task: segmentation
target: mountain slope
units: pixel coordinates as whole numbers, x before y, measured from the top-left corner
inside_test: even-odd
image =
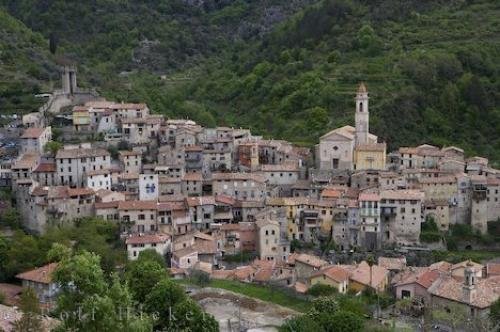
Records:
[[[246,1],[242,0],[208,1],[154,1],[120,0],[66,1],[0,0],[0,4],[29,27],[58,42],[58,53],[76,59],[83,84],[97,85],[102,93],[110,98],[147,101],[155,111],[171,116],[187,116],[207,125],[223,124],[249,127],[259,133],[310,145],[331,128],[353,122],[353,92],[359,81],[366,81],[371,97],[371,130],[389,143],[391,148],[401,145],[426,143],[461,145],[469,153],[481,154],[500,162],[500,80],[500,63],[500,2],[484,0],[400,0]]]
[[[57,68],[48,50],[48,44],[44,38],[39,34],[34,33],[20,22],[0,9],[0,109],[2,114],[11,113],[22,113],[35,110],[42,102],[36,99],[33,95],[48,87],[44,86],[57,74]]]

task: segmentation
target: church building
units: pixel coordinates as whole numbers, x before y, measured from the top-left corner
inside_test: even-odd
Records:
[[[386,153],[386,143],[378,143],[378,137],[369,133],[369,96],[365,84],[361,83],[358,88],[355,100],[356,102],[355,127],[349,126],[345,126],[335,129],[320,137],[320,142],[315,147],[315,151],[317,168],[324,170],[350,170],[385,169]]]

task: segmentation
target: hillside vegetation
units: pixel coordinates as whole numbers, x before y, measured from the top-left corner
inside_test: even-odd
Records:
[[[68,1],[0,0],[11,14],[46,37],[58,37],[58,53],[70,55],[80,63],[83,78],[90,84],[99,86],[102,93],[110,98],[147,101],[155,111],[171,116],[189,117],[207,125],[220,124],[249,127],[259,133],[311,145],[329,129],[353,122],[354,90],[359,81],[366,81],[371,97],[371,131],[389,143],[389,147],[425,143],[463,146],[468,153],[486,155],[495,162],[500,162],[500,95],[499,91],[500,53],[500,2],[485,0],[345,0],[303,1],[274,1],[271,7],[264,1],[207,1],[201,6],[190,5],[188,1],[134,1],[120,0]]]
[[[34,97],[54,76],[57,76],[57,69],[53,60],[48,51],[48,45],[42,35],[33,32],[23,24],[0,9],[0,108],[1,114],[10,113],[23,113],[29,110],[36,109],[42,102]]]

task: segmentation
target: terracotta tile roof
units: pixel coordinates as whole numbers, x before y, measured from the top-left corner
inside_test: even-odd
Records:
[[[50,172],[56,172],[56,163],[50,162],[42,162],[44,163],[40,163],[33,171],[34,173],[38,173],[45,172],[43,173]]]
[[[440,275],[439,271],[435,270],[429,270],[420,274],[417,278],[416,282],[426,289],[430,287],[440,276]]]
[[[382,199],[397,200],[413,200],[420,201],[424,200],[425,197],[425,193],[421,191],[415,190],[384,190],[380,192],[380,198]]]
[[[48,195],[49,190],[48,187],[43,187],[37,186],[39,187],[34,188],[32,192],[31,191],[31,195],[36,196],[44,196]]]
[[[27,169],[35,167],[37,165],[39,158],[40,160],[40,155],[39,155],[35,153],[25,153],[17,160],[16,161],[12,167],[13,171],[15,169]]]
[[[452,264],[445,261],[439,261],[441,262],[437,262],[430,265],[429,268],[432,270],[438,270],[442,272],[447,272],[451,270]]]
[[[332,189],[324,189],[321,193],[321,195],[323,198],[327,198],[332,199],[339,198],[342,196],[342,192],[338,190]]]
[[[348,280],[349,278],[349,272],[346,270],[338,266],[328,266],[330,267],[326,267],[319,271],[313,274],[310,278],[314,278],[315,277],[324,275],[338,283],[340,283]]]
[[[174,251],[173,256],[177,257],[175,258],[180,258],[196,254],[196,255],[198,254],[197,250],[193,245],[192,247],[188,247],[184,248]]]
[[[488,177],[487,180],[487,185],[490,186],[500,186],[500,178],[498,178]]]
[[[380,198],[379,194],[375,193],[367,192],[363,192],[359,194],[359,201],[379,201],[380,199]]]
[[[45,187],[48,189],[48,198],[51,199],[62,199],[74,197],[76,196],[93,195],[95,194],[93,190],[89,188],[72,188],[65,186],[53,186],[49,187]]]
[[[453,270],[461,268],[470,267],[475,271],[479,271],[483,270],[484,266],[481,264],[474,262],[470,260],[466,260],[455,264],[451,266],[451,270],[453,271]]]
[[[307,254],[300,254],[295,257],[295,263],[299,262],[318,268],[328,265],[328,262],[316,256],[311,255]]]
[[[235,270],[213,270],[211,276],[212,279],[218,279],[227,280],[234,279],[235,275]]]
[[[155,201],[141,201],[135,200],[137,201],[120,201],[119,204],[118,209],[121,210],[156,210],[157,208],[157,202]]]
[[[103,209],[118,208],[119,204],[119,201],[113,201],[111,202],[103,202],[95,203],[95,205],[94,205],[96,210],[99,209]]]
[[[261,282],[265,282],[271,280],[271,279],[273,275],[273,269],[271,268],[261,268],[257,270],[254,277],[254,281]]]
[[[236,268],[234,275],[237,280],[244,281],[248,279],[252,279],[255,272],[256,272],[254,268],[251,266],[242,266]]]
[[[389,271],[383,267],[377,265],[373,265],[370,270],[370,267],[366,261],[362,261],[362,262],[356,265],[351,265],[341,266],[349,271],[350,275],[350,279],[363,285],[368,286],[374,288],[378,288],[382,283],[388,276]],[[370,286],[370,274],[372,274],[371,278],[372,282]]]
[[[201,173],[197,173],[189,172],[191,173],[186,173],[182,179],[184,181],[202,181],[203,179],[202,175]]]
[[[69,158],[69,159],[74,158],[84,158],[91,157],[106,156],[110,156],[110,154],[107,150],[99,148],[89,148],[85,149],[59,149],[56,155],[56,159]]]
[[[58,265],[57,263],[50,263],[50,264],[25,272],[16,275],[16,278],[23,280],[27,280],[45,284],[50,284],[52,281],[52,274],[56,269]]]
[[[500,275],[500,263],[488,263],[486,266],[487,276],[494,275]]]
[[[12,306],[17,306],[19,301],[19,295],[20,295],[22,291],[22,287],[17,285],[4,283],[0,283],[0,293],[5,295],[5,304]]]
[[[434,296],[436,296],[458,302],[467,304],[474,307],[481,308],[486,308],[490,306],[499,298],[500,290],[500,277],[496,276],[485,279],[478,279],[474,287],[470,301],[470,303],[464,296],[463,287],[463,283],[447,275],[443,275],[434,282],[431,287],[429,287],[428,292]]]
[[[215,205],[215,200],[213,196],[201,196],[199,197],[186,197],[186,202],[189,207],[192,207],[204,205]]]
[[[306,284],[297,281],[293,286],[295,291],[302,294],[306,293],[308,289],[308,286]]]
[[[40,128],[30,127],[25,130],[20,138],[23,139],[33,139],[38,138],[44,133],[46,128]]]
[[[193,247],[199,254],[213,254],[217,253],[217,246],[215,240],[211,240],[213,241],[196,241]]]
[[[230,196],[224,195],[220,194],[222,195],[216,195],[215,198],[215,202],[217,203],[221,203],[227,205],[233,205],[235,204],[235,200],[234,198]]]
[[[456,177],[454,176],[441,176],[437,177],[429,177],[421,178],[419,181],[420,183],[425,184],[448,184],[448,183],[452,185],[456,184]]]
[[[265,181],[264,177],[261,175],[253,173],[213,173],[212,176],[212,180],[217,181],[222,181],[226,180],[233,181],[253,181],[261,183],[264,183]]]
[[[209,241],[213,241],[216,239],[213,236],[205,233],[199,232],[201,231],[197,231],[192,235],[196,238],[203,240]]]
[[[166,234],[146,234],[142,235],[137,234],[129,236],[126,240],[126,244],[148,244],[159,243],[163,243],[167,242],[170,238],[170,236]]]

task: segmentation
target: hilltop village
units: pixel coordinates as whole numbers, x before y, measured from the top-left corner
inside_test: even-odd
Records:
[[[347,264],[331,264],[324,249],[320,256],[317,249],[333,243],[336,252],[363,252],[399,248],[424,249],[429,245],[421,241],[424,225],[432,223],[443,233],[456,224],[470,225],[477,234],[488,234],[488,222],[500,219],[500,171],[490,167],[487,158],[478,157],[466,158],[463,150],[455,146],[439,147],[426,144],[387,152],[387,145],[369,131],[370,113],[368,88],[362,82],[355,93],[355,124],[334,129],[323,135],[312,151],[285,141],[254,136],[249,129],[223,127],[205,128],[191,120],[166,118],[153,112],[145,104],[92,100],[72,108],[70,117],[59,117],[58,127],[50,126],[48,114],[31,114],[24,117],[18,156],[2,161],[0,185],[11,188],[25,229],[41,235],[49,226],[66,224],[85,217],[98,217],[119,225],[129,261],[134,260],[146,249],[154,249],[168,260],[171,275],[182,279],[197,269],[206,272],[214,279],[227,279],[259,283],[273,282],[301,293],[318,283],[333,286],[341,293],[370,289],[378,293],[391,289],[397,298],[419,296],[428,305],[447,307],[451,302],[467,307],[473,315],[487,315],[490,306],[500,297],[500,264],[483,265],[470,261],[454,264],[442,262],[425,267],[408,267],[404,257],[381,257],[373,266],[364,260]],[[52,302],[57,293],[48,276],[55,267],[51,264],[17,276],[24,282],[35,287],[42,302]],[[224,257],[248,252],[257,254],[254,261],[229,267],[224,264]],[[311,249],[301,251],[298,247],[305,244]],[[56,131],[61,145],[53,142]]]

